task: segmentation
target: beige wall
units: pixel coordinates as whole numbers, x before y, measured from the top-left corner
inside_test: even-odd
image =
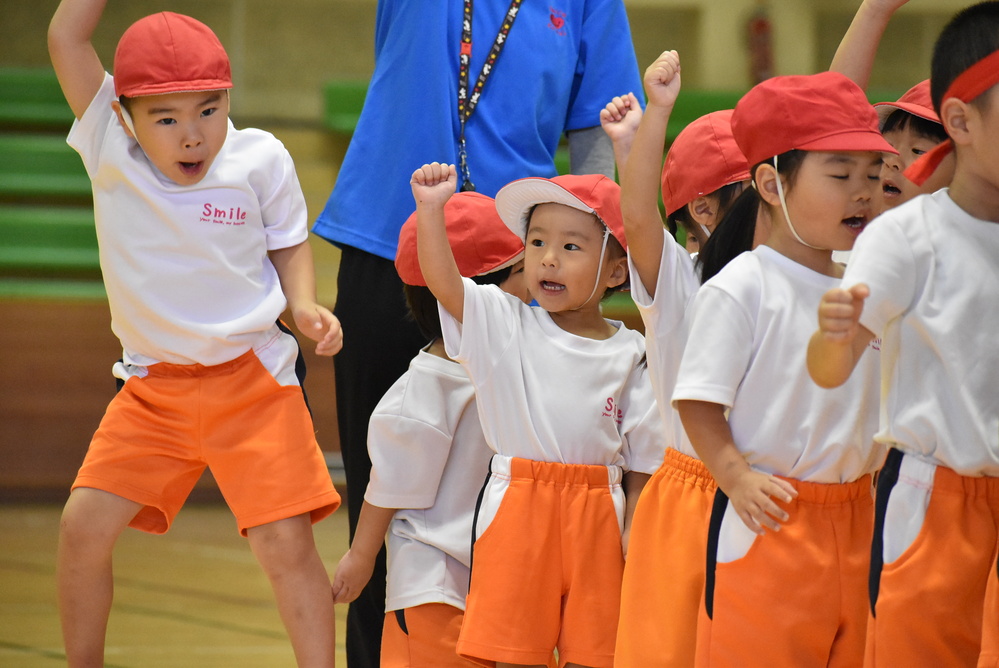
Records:
[[[101,56],[110,68],[114,45],[122,30],[139,16],[166,9],[190,14],[212,25],[229,51],[235,68],[234,115],[244,119],[302,122],[318,121],[322,112],[321,85],[331,78],[368,78],[371,72],[376,0],[109,0],[105,20],[94,38]],[[745,41],[746,20],[757,7],[766,6],[772,23],[776,73],[810,73],[826,67],[859,2],[853,0],[626,0],[640,66],[644,68],[663,48],[678,48],[684,61],[685,86],[692,88],[745,89],[749,83]],[[966,0],[912,0],[899,11],[886,33],[871,82],[872,88],[899,90],[927,77],[932,42],[951,13],[970,3]],[[0,65],[46,65],[45,28],[58,0],[3,0],[3,16],[0,22]]]

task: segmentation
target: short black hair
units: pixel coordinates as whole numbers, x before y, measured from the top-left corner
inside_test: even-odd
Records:
[[[411,320],[415,322],[421,333],[429,342],[442,337],[437,300],[428,287],[403,284],[403,291]],[[481,285],[500,285],[510,277],[512,266],[507,266],[493,272],[481,276],[471,277],[475,283]]]
[[[885,120],[881,129],[882,134],[894,131],[903,131],[908,128],[918,135],[939,143],[948,139],[946,132],[942,124],[920,117],[902,109],[895,109]]]
[[[973,65],[999,49],[999,1],[989,0],[966,8],[955,15],[944,28],[935,44],[931,65],[931,96],[935,110],[940,113],[943,96],[957,77]]]

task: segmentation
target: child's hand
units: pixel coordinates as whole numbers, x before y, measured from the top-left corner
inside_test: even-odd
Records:
[[[668,109],[672,109],[679,93],[681,80],[680,73],[680,61],[677,51],[664,51],[647,69],[643,78],[649,105]]]
[[[642,117],[642,111],[639,101],[633,93],[630,92],[623,96],[615,96],[600,113],[600,120],[602,128],[613,142],[630,141],[636,133]]]
[[[343,342],[343,335],[339,320],[327,309],[320,305],[312,303],[293,307],[292,314],[294,321],[300,332],[317,342],[316,354],[323,356],[331,356],[335,354],[341,349]]]
[[[457,183],[457,172],[454,165],[435,163],[425,164],[414,172],[411,178],[411,187],[417,206],[426,205],[437,207],[442,207],[455,192]]]
[[[778,532],[780,528],[779,522],[785,522],[789,515],[773,500],[776,498],[787,503],[797,496],[797,492],[789,482],[775,476],[750,469],[738,475],[727,494],[734,510],[750,530],[762,536],[767,528]]]
[[[349,603],[355,600],[371,578],[374,566],[374,559],[367,559],[356,555],[349,548],[338,564],[332,582],[332,590],[334,603]]]
[[[874,7],[884,13],[891,14],[908,2],[908,0],[866,0]]]
[[[858,284],[847,290],[838,288],[830,290],[823,295],[818,311],[819,329],[826,341],[845,344],[851,343],[858,333],[859,329],[859,319],[863,309],[864,301],[869,295],[869,288],[863,284]]]

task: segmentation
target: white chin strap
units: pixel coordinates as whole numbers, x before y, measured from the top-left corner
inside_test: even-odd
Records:
[[[602,265],[610,233],[609,227],[604,226],[604,231],[601,250],[597,266],[597,270],[595,282],[592,292],[581,305],[571,310],[578,310],[588,303],[596,293],[600,285],[600,276]]]
[[[789,214],[783,189],[780,174],[778,170],[778,156],[773,156],[773,163],[776,174],[776,183],[779,198],[786,222],[793,236],[798,242],[807,247],[818,250],[826,250],[810,244],[803,240],[801,236],[796,231],[791,221]]]

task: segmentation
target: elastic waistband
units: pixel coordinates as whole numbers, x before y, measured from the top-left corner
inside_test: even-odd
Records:
[[[971,497],[990,498],[999,500],[999,477],[987,476],[964,476],[945,466],[926,462],[912,455],[903,453],[898,472],[899,478],[917,486],[931,487],[935,490],[958,493]]]
[[[595,487],[603,487],[620,485],[623,473],[621,468],[617,466],[570,464],[539,461],[494,454],[490,464],[491,473],[515,479],[550,482],[565,485],[585,485]]]
[[[795,498],[795,502],[802,502],[820,504],[833,504],[847,502],[863,498],[872,499],[872,474],[867,474],[854,481],[845,483],[820,483],[787,478],[780,476],[783,480],[787,480],[797,491],[799,495]]]
[[[710,482],[713,486],[715,483],[714,478],[706,466],[703,462],[695,458],[685,454],[673,448],[667,448],[664,455],[663,466],[664,466],[674,471],[681,476],[692,476]]]
[[[188,378],[216,376],[228,374],[256,360],[256,353],[251,349],[234,359],[220,364],[207,366],[200,364],[183,365],[164,362],[158,362],[147,367],[147,377],[190,377]]]

